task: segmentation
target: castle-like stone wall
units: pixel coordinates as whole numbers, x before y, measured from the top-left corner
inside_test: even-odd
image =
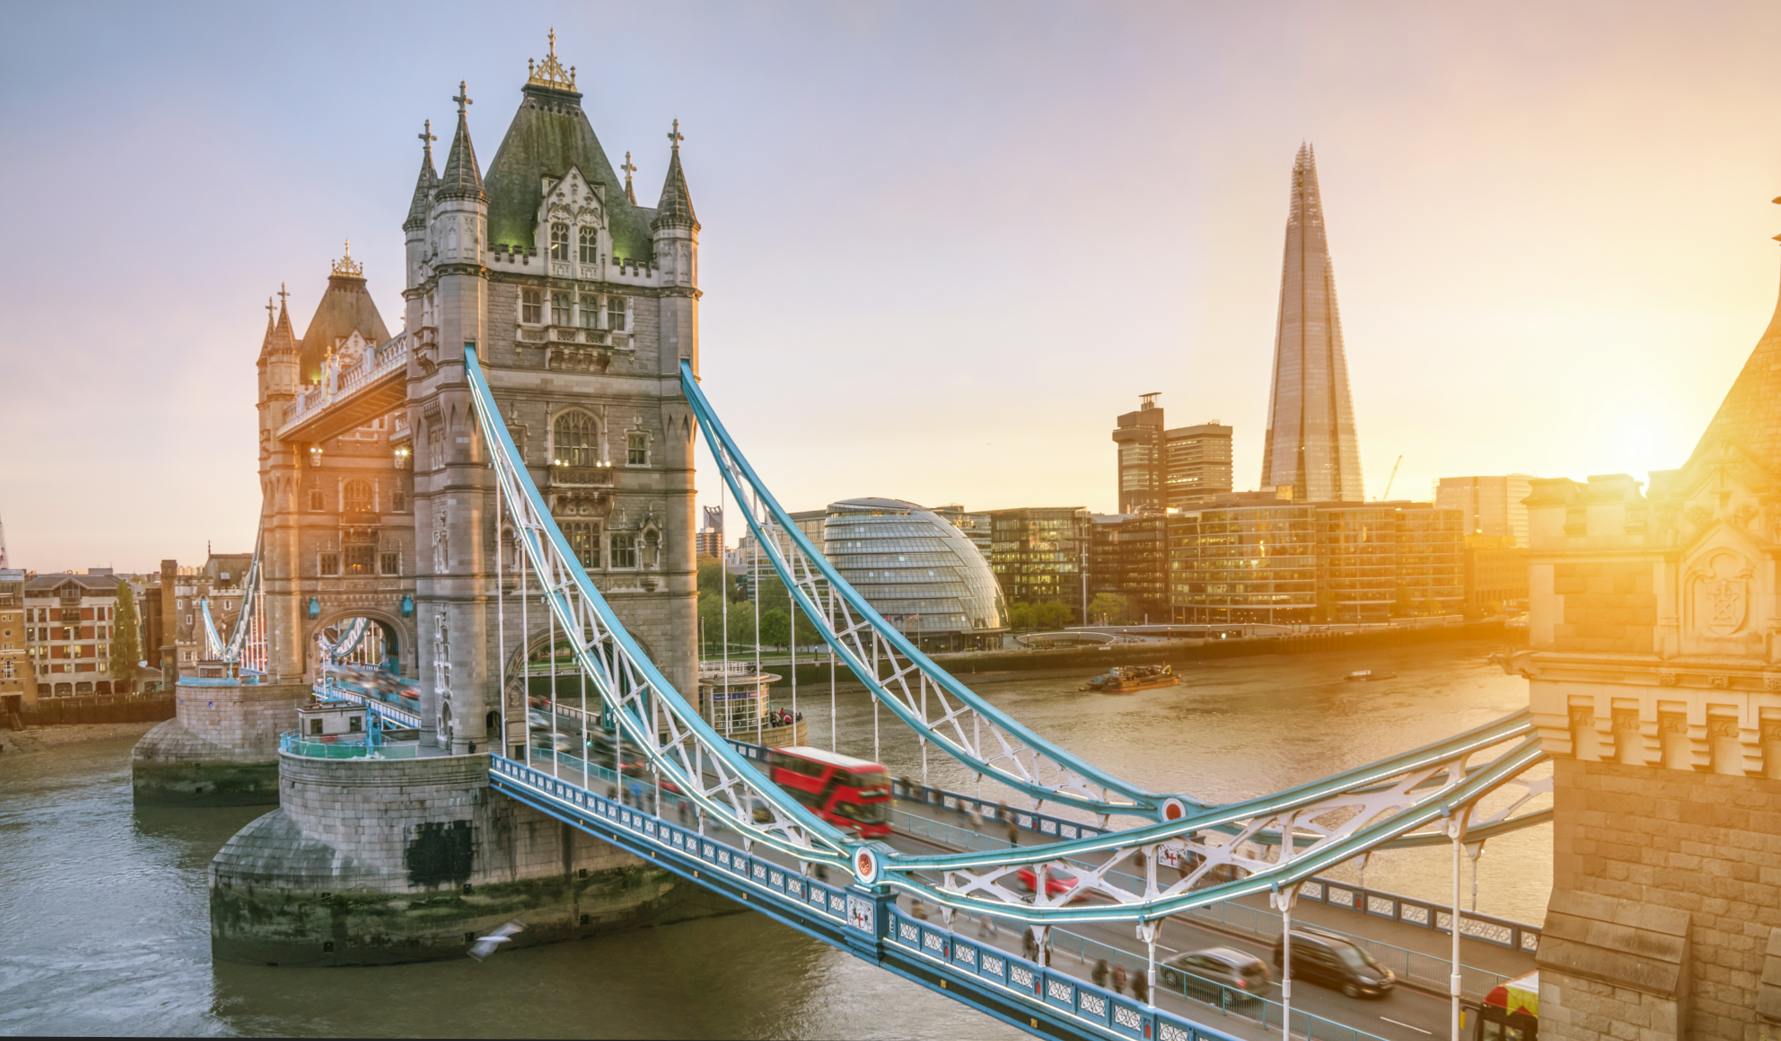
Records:
[[[1781,782],[1566,758],[1556,761],[1556,813],[1567,825],[1555,831],[1553,903],[1540,958],[1555,969],[1554,988],[1542,998],[1541,1037],[1595,1037],[1727,1039],[1754,1041],[1764,1036],[1754,1014],[1772,935],[1781,935]],[[1554,919],[1567,917],[1594,923],[1580,931]],[[1565,945],[1573,936],[1582,945],[1585,936],[1596,938],[1587,948]],[[1614,1023],[1638,1029],[1637,1033],[1615,1032]],[[1674,968],[1664,973],[1666,949]]]
[[[212,939],[215,956],[229,960],[284,964],[370,964],[461,956],[472,938],[512,919],[527,925],[517,942],[526,945],[728,910],[729,906],[696,890],[677,889],[670,874],[490,790],[484,755],[407,759],[320,760],[285,755],[280,757],[280,809],[256,819],[226,843],[211,864]]]
[[[132,754],[133,791],[139,800],[190,801],[212,804],[270,804],[279,801],[276,783],[279,733],[295,728],[295,709],[310,697],[304,684],[260,684],[210,678],[183,677],[176,688],[176,718],[159,723],[138,742]]]

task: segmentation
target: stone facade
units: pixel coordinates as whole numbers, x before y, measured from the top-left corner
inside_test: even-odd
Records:
[[[1712,425],[1682,469],[1652,474],[1649,496],[1626,476],[1534,481],[1530,497],[1530,650],[1515,661],[1530,681],[1530,709],[1545,748],[1555,761],[1554,887],[1540,951],[1542,1041],[1604,1038],[1751,1041],[1781,1036],[1781,1006],[1769,998],[1781,973],[1768,954],[1781,943],[1781,746],[1781,471],[1774,452],[1781,426],[1781,314],[1779,310]]]
[[[134,796],[139,800],[236,804],[276,804],[277,750],[279,733],[294,728],[296,708],[309,698],[306,684],[244,683],[237,679],[183,677],[176,689],[176,716],[153,727],[136,745],[131,758]]]
[[[733,909],[722,901],[674,884],[667,872],[489,790],[487,759],[482,755],[405,759],[315,760],[284,754],[279,765],[280,808],[255,820],[225,844],[210,868],[213,952],[226,960],[277,964],[368,964],[460,957],[472,939],[511,919],[526,924],[516,943],[526,945]]]

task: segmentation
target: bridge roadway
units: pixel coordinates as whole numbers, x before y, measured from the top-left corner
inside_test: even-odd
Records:
[[[1294,1034],[1351,1041],[1418,1041],[1448,1034],[1450,1009],[1446,994],[1448,938],[1445,932],[1301,899],[1294,919],[1353,937],[1398,975],[1401,985],[1381,1000],[1352,999],[1300,979],[1295,985],[1293,1009]],[[1007,824],[988,819],[974,825],[966,810],[935,804],[949,800],[957,807],[961,797],[898,780],[890,846],[911,853],[1008,847]],[[1258,900],[1242,908],[1206,909],[1208,918],[1195,914],[1171,917],[1160,929],[1157,948],[1158,965],[1180,953],[1221,946],[1247,951],[1272,966],[1272,946],[1279,934],[1279,917]],[[1278,1038],[1281,1011],[1279,982],[1271,981],[1259,1002],[1245,1002],[1231,990],[1204,999],[1166,990],[1160,977],[1153,1003],[1237,1038]],[[1129,925],[1087,923],[1052,931],[1052,967],[1086,982],[1098,960],[1125,967],[1132,976],[1144,973],[1146,954]],[[1532,953],[1463,937],[1462,952],[1466,997],[1473,1003],[1501,979],[1532,971]],[[990,933],[987,924],[959,914],[950,928],[1017,957],[1022,949],[1021,929],[1004,926]],[[1070,822],[1013,809],[1017,845],[1056,841],[1058,827],[1068,830]],[[644,777],[625,774],[626,804],[652,810],[653,789]],[[938,909],[917,908],[908,896],[899,896],[895,904],[904,914],[941,924]],[[590,765],[593,790],[611,796],[613,776],[608,766]],[[582,762],[565,753],[560,777],[573,783],[581,780]],[[797,873],[794,858],[762,849],[755,856]],[[674,792],[663,790],[662,816],[672,822],[678,815]],[[533,766],[549,771],[550,750],[535,746]],[[744,755],[760,758],[758,747],[737,742]],[[566,735],[580,726],[564,716]]]

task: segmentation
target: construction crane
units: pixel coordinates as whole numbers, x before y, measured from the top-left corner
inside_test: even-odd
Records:
[[[1389,477],[1382,496],[1381,500],[1389,500],[1390,492],[1396,476],[1403,460],[1403,456],[1401,453],[1397,458]]]

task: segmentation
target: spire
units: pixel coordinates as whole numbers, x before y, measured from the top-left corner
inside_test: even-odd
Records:
[[[278,295],[280,299],[276,324],[272,328],[268,348],[272,353],[295,353],[297,349],[296,339],[288,313],[288,292],[282,282]]]
[[[636,205],[636,198],[633,183],[633,176],[637,169],[632,159],[632,153],[627,149],[624,163],[621,167],[625,175],[625,193],[632,206]]]
[[[678,119],[674,119],[672,129],[667,136],[671,143],[671,156],[661,196],[652,228],[686,227],[695,230],[699,228],[680,160],[680,144],[684,137],[680,132]]]
[[[460,81],[460,92],[452,98],[458,109],[458,123],[443,171],[439,180],[437,197],[441,199],[466,198],[486,202],[486,194],[467,125],[467,107],[474,102],[468,97],[466,81]]]
[[[363,280],[363,265],[353,260],[350,254],[350,238],[344,241],[342,257],[331,264],[331,277],[351,278]]]
[[[431,133],[430,119],[424,121],[423,133],[417,136],[423,141],[423,159],[414,192],[410,210],[403,224],[404,230],[415,230],[424,227],[433,202],[433,198],[439,179],[434,170],[432,144],[438,138]]]
[[[1294,499],[1302,501],[1360,501],[1363,497],[1360,463],[1341,325],[1312,146],[1302,143],[1294,161],[1284,251],[1272,384],[1261,488],[1290,488]]]

